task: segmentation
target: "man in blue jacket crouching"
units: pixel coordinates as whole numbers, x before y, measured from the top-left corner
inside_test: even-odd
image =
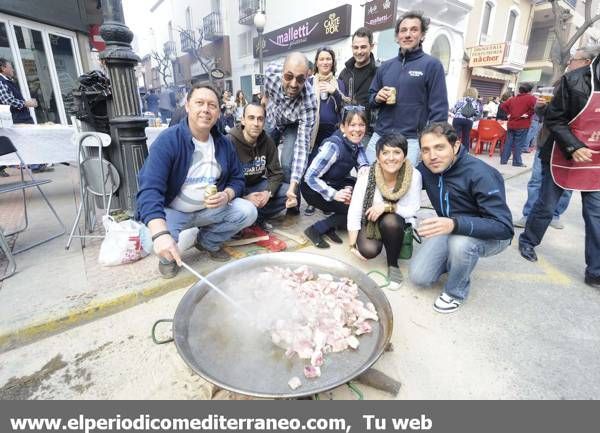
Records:
[[[417,231],[426,240],[410,264],[409,276],[412,282],[420,286],[428,286],[436,282],[444,272],[449,274],[442,293],[436,300],[433,307],[435,311],[442,313],[453,313],[467,297],[470,287],[470,276],[479,258],[498,254],[509,245],[514,234],[511,213],[506,203],[503,178],[497,170],[467,153],[457,141],[457,134],[450,124],[439,122],[424,129],[419,139],[422,161],[418,168],[422,176],[423,185],[438,217],[428,218],[419,223]]]
[[[199,230],[195,243],[197,249],[208,252],[212,260],[227,261],[230,257],[222,248],[223,243],[244,228],[249,226],[256,220],[257,210],[253,204],[241,198],[245,184],[244,174],[234,146],[228,138],[220,133],[215,125],[220,115],[219,96],[213,88],[203,85],[194,85],[188,94],[186,104],[187,117],[175,126],[169,128],[162,132],[152,145],[147,158],[139,174],[139,191],[137,197],[137,218],[148,226],[154,252],[160,257],[159,270],[164,278],[174,277],[182,264],[177,244],[180,231],[197,226]]]

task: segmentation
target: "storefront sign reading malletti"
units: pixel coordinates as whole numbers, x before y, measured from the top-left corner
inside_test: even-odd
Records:
[[[364,26],[374,31],[384,30],[395,26],[397,7],[397,0],[374,0],[365,4],[365,13]]]
[[[321,43],[346,37],[350,35],[351,13],[351,5],[347,4],[330,10],[263,35],[263,56],[267,57],[273,55],[295,51],[303,46]],[[254,38],[253,44],[254,58],[259,58],[258,42],[258,38]]]
[[[493,44],[477,46],[470,48],[470,56],[469,67],[490,66],[496,66],[500,65],[504,62],[504,58],[506,45],[504,42],[499,44]]]

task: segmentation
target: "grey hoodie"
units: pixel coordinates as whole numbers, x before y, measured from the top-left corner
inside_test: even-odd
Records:
[[[255,185],[265,178],[268,180],[268,188],[274,196],[283,180],[283,172],[280,163],[277,149],[271,137],[264,131],[258,137],[257,143],[253,144],[248,143],[244,137],[242,124],[230,129],[229,136],[235,147],[239,158],[241,162],[247,187]]]

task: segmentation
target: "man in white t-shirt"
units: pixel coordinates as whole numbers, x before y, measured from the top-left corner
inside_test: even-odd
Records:
[[[218,93],[209,86],[195,85],[188,94],[186,103],[187,119],[161,133],[152,145],[147,159],[139,174],[140,189],[137,198],[137,217],[148,227],[154,252],[160,256],[159,270],[166,279],[176,275],[181,265],[181,260],[177,245],[179,234],[184,229],[198,227],[199,231],[195,244],[197,249],[208,252],[212,260],[227,261],[229,256],[222,248],[223,243],[244,228],[249,226],[256,220],[257,212],[255,205],[241,198],[245,184],[244,175],[235,149],[229,138],[221,134],[215,126],[220,114]],[[217,192],[211,194],[209,186],[217,186]]]

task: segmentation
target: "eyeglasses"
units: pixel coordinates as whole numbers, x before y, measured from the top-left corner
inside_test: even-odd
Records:
[[[568,60],[568,64],[572,63],[574,61],[586,61],[591,59],[583,58],[571,58]]]
[[[297,84],[301,85],[305,83],[306,79],[307,78],[303,75],[299,75],[295,76],[291,72],[287,72],[283,74],[283,79],[286,81],[290,82],[295,79],[297,83]]]

